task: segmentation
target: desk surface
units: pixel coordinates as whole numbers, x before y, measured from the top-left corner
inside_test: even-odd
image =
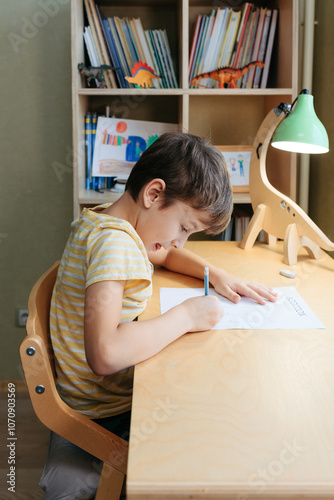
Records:
[[[310,260],[306,254],[300,254],[298,264],[290,268],[297,273],[293,280],[281,276],[278,271],[284,267],[282,245],[258,245],[249,250],[241,250],[236,242],[191,242],[187,247],[235,275],[275,286],[294,285],[325,326],[326,330],[218,330],[184,335],[157,355],[136,367],[127,482],[127,500],[182,498],[206,499],[301,498],[307,492],[307,498],[334,498],[334,262],[326,253],[319,261]],[[203,286],[199,280],[157,269],[154,280],[154,294],[142,319],[159,315],[159,286]]]

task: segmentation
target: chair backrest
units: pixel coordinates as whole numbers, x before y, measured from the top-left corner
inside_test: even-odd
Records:
[[[53,353],[49,333],[49,323],[50,305],[53,289],[56,279],[59,262],[57,262],[41,276],[32,289],[29,297],[28,306],[27,335],[23,340],[20,346],[20,354],[22,365],[34,411],[43,424],[50,429],[124,474],[126,473],[128,450],[128,443],[124,440],[113,434],[65,404],[57,392]]]
[[[59,260],[54,265],[47,270],[39,279],[34,286],[29,296],[28,307],[29,313],[26,328],[28,337],[32,337],[36,335],[40,336],[49,354],[49,366],[55,378],[54,356],[49,334],[50,332],[49,324],[50,314],[50,306],[53,289],[55,284],[59,265]]]

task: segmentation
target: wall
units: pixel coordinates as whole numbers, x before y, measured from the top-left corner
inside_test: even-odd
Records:
[[[315,18],[317,22],[315,29],[314,67],[313,78],[313,90],[315,111],[327,130],[329,138],[330,152],[323,155],[315,155],[311,157],[310,166],[310,191],[309,214],[330,239],[334,242],[334,205],[333,201],[334,185],[334,111],[333,88],[334,61],[333,40],[334,1],[330,0],[316,0]]]
[[[1,355],[0,379],[21,379],[18,347],[26,329],[15,327],[15,307],[26,307],[29,291],[39,275],[60,256],[67,238],[72,215],[72,179],[70,158],[72,138],[71,131],[70,14],[70,0],[2,0],[1,4],[0,27],[1,38],[0,47],[1,79],[0,92],[1,112],[0,125],[1,129],[0,228],[0,311],[1,325],[0,348]]]

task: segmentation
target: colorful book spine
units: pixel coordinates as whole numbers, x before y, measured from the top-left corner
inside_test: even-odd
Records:
[[[277,9],[273,9],[272,18],[270,27],[268,40],[265,57],[264,63],[265,63],[263,70],[261,81],[261,88],[265,88],[267,87],[269,71],[272,53],[275,35],[277,22],[278,13]]]
[[[98,117],[97,113],[93,113],[92,117],[91,136],[91,165],[93,165],[94,150],[95,144],[96,135],[97,121]],[[98,177],[93,177],[92,180],[92,189],[99,191],[101,187],[102,179]]]
[[[91,177],[92,169],[92,137],[91,130],[92,122],[90,112],[85,117],[85,140],[86,162],[86,176],[85,189],[92,189],[92,175]]]

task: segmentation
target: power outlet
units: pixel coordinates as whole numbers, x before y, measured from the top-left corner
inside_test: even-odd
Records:
[[[28,316],[28,309],[22,308],[17,308],[15,312],[16,312],[15,317],[15,325],[19,327],[25,327],[26,325],[27,320]]]

